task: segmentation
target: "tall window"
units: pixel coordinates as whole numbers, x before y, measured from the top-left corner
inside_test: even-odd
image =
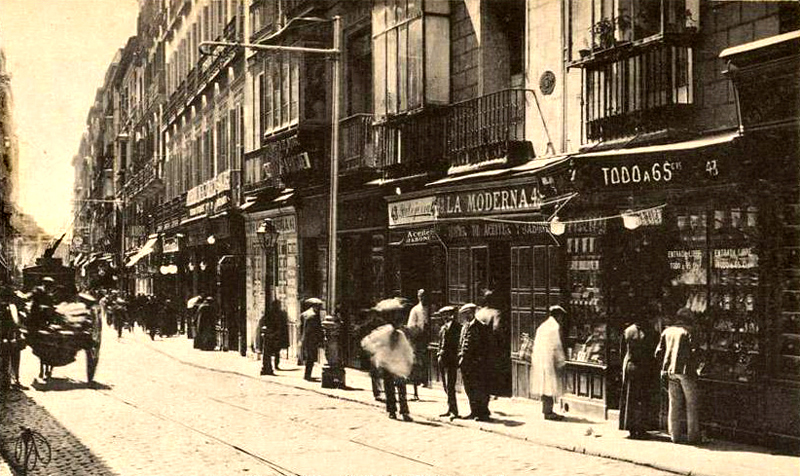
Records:
[[[276,53],[266,56],[264,64],[265,75],[263,85],[264,91],[261,103],[262,111],[262,132],[268,134],[296,124],[299,117],[299,61],[296,55]]]
[[[447,102],[449,91],[449,3],[442,0],[374,0],[373,10],[374,103],[377,116],[385,116],[419,108],[426,102]]]
[[[216,173],[218,174],[228,169],[229,169],[228,154],[228,139],[227,118],[223,116],[216,124]]]
[[[700,0],[568,0],[571,26],[571,59],[576,60],[581,59],[581,50],[587,51],[612,47],[620,43],[640,40],[668,33],[678,33],[696,30],[699,26],[699,8]]]
[[[372,54],[370,32],[365,29],[348,38],[346,51],[347,73],[347,116],[359,113],[372,113]]]

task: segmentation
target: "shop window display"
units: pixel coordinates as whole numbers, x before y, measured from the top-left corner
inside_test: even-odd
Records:
[[[759,265],[756,241],[758,214],[757,207],[745,205],[717,204],[711,208],[703,207],[688,208],[677,211],[675,219],[680,245],[668,251],[669,267],[676,273],[672,283],[684,300],[682,304],[690,309],[697,317],[695,334],[700,355],[699,371],[702,377],[714,379],[749,382],[757,378],[761,352],[758,292],[759,276]]]

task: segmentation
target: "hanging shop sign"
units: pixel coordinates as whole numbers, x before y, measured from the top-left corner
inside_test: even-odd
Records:
[[[428,196],[419,198],[398,201],[389,203],[388,208],[389,227],[416,224],[432,221],[436,218],[436,196]]]
[[[176,253],[180,251],[179,242],[178,237],[173,237],[169,238],[164,238],[162,245],[162,251],[164,254],[171,253]]]

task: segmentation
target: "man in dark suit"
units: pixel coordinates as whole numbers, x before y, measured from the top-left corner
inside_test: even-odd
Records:
[[[489,398],[488,387],[490,372],[491,358],[493,350],[493,336],[490,322],[483,322],[477,317],[473,317],[469,323],[465,325],[459,352],[459,365],[461,369],[465,390],[469,400],[471,413],[465,418],[488,422],[490,413],[488,408]],[[474,310],[474,305],[470,308]],[[469,310],[465,312],[473,312]]]
[[[438,365],[443,384],[448,400],[448,410],[440,417],[448,417],[446,416],[458,417],[458,412],[456,396],[456,384],[458,368],[458,359],[461,329],[462,325],[454,320],[455,310],[454,306],[446,306],[437,311],[444,322],[440,329],[439,336],[439,346],[437,354]]]
[[[300,330],[302,347],[302,354],[305,365],[304,380],[312,381],[312,373],[314,364],[318,357],[318,349],[323,345],[324,335],[322,327],[320,314],[323,302],[317,298],[309,298],[305,302],[310,307],[301,314],[301,326]]]

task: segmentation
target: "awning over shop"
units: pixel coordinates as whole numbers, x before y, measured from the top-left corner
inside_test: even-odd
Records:
[[[155,245],[159,238],[157,234],[155,237],[151,236],[141,248],[130,258],[126,264],[126,267],[131,267],[135,265],[140,259],[148,255],[154,251]]]
[[[740,136],[739,131],[735,131],[681,142],[648,146],[579,153],[570,157],[579,189],[595,189],[614,190],[633,189],[640,190],[662,188],[677,186],[703,186],[724,183],[739,176],[740,158],[735,149],[735,143]]]

